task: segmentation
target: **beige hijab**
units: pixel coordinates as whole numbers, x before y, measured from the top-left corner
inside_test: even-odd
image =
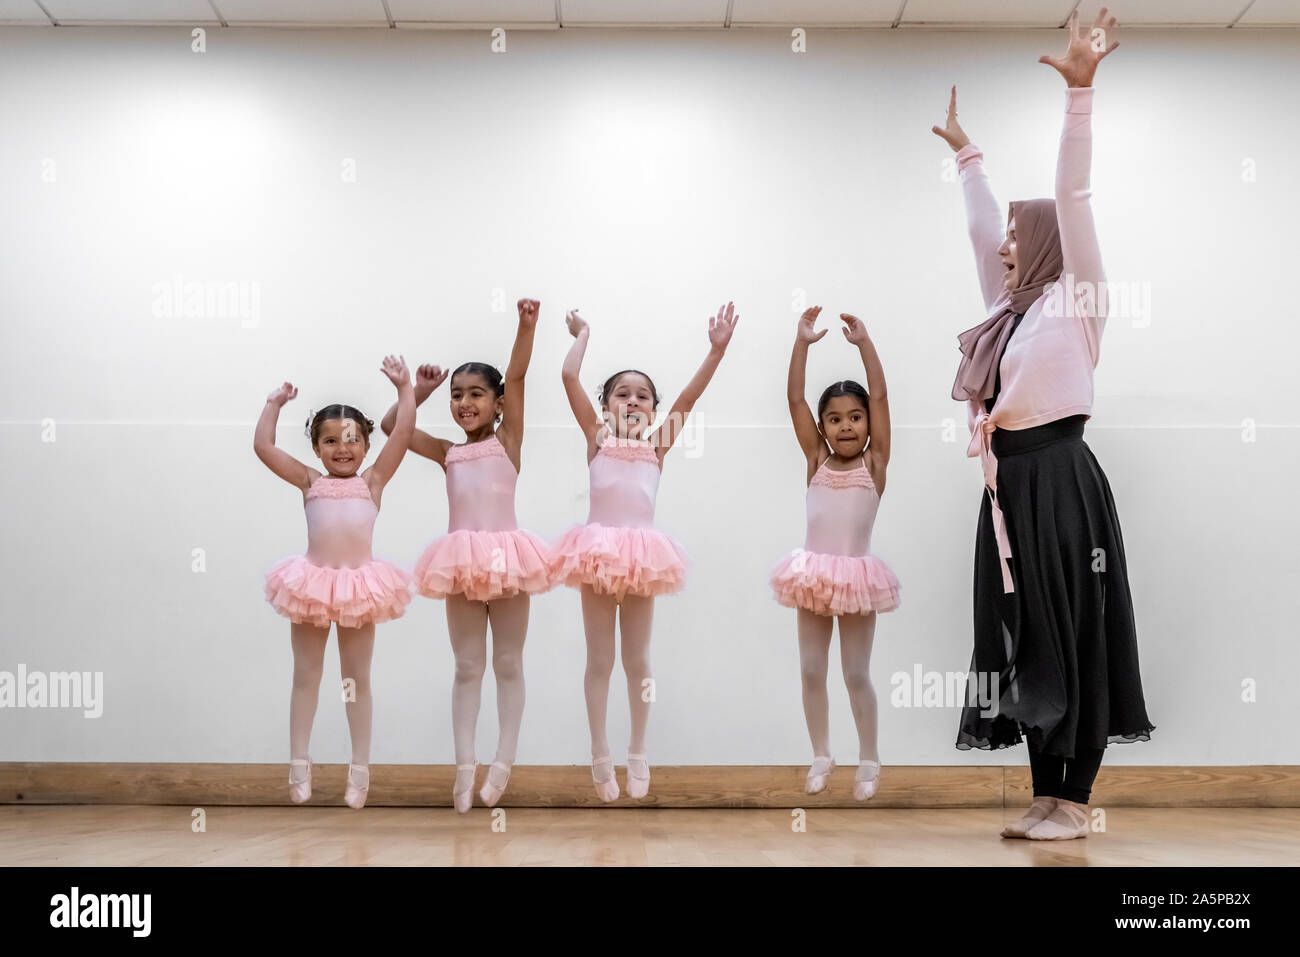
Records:
[[[1055,203],[1053,199],[1034,199],[1010,203],[1008,223],[1015,219],[1019,280],[1015,289],[1000,295],[988,317],[980,324],[959,334],[959,347],[963,354],[952,391],[953,399],[982,401],[992,396],[999,364],[1012,330],[1014,317],[1025,312],[1040,297],[1044,289],[1057,281],[1063,271],[1063,259]]]

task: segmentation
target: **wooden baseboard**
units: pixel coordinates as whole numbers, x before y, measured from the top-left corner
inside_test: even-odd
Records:
[[[287,764],[91,763],[0,762],[0,804],[97,804],[238,806],[288,805]],[[827,792],[813,796],[802,791],[805,766],[654,766],[651,794],[639,802],[625,797],[604,806],[593,792],[589,766],[534,766],[516,765],[502,807],[606,807],[745,808],[852,807],[853,766],[836,769]],[[1104,766],[1093,789],[1094,806],[1219,807],[1300,807],[1300,765],[1197,767],[1147,766]],[[1026,806],[1032,798],[1028,768],[1011,766],[885,766],[880,790],[869,806],[887,808],[932,808]],[[368,806],[449,807],[454,767],[430,765],[372,765]],[[322,764],[314,766],[312,805],[335,806],[342,803],[346,765]],[[622,767],[617,773],[621,787],[626,779]]]

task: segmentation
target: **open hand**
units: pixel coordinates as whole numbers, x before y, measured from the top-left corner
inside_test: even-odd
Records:
[[[290,382],[286,381],[280,387],[269,394],[267,401],[282,407],[285,403],[297,397],[298,392],[297,387],[293,386]]]
[[[797,329],[797,340],[807,343],[818,342],[830,330],[824,329],[819,332],[814,328],[822,307],[814,306],[806,309],[801,316]]]
[[[870,341],[865,324],[858,318],[849,314],[840,314],[840,318],[844,321],[845,325],[842,330],[847,341],[860,346]]]
[[[384,374],[394,385],[399,387],[404,384],[410,384],[410,373],[403,357],[390,355],[383,360],[381,370]]]
[[[1102,6],[1087,34],[1082,36],[1078,29],[1078,9],[1072,12],[1066,24],[1068,39],[1066,53],[1060,58],[1044,55],[1037,61],[1054,67],[1065,79],[1070,88],[1091,87],[1093,77],[1100,61],[1120,45],[1118,41],[1112,41],[1116,20],[1113,16],[1106,20],[1107,8]]]
[[[971,142],[957,120],[956,101],[956,87],[952,86],[945,127],[932,126],[932,132],[944,139],[955,153]]]
[[[725,352],[735,326],[740,318],[734,309],[734,303],[728,302],[725,306],[720,308],[716,317],[710,317],[708,335],[712,347]]]

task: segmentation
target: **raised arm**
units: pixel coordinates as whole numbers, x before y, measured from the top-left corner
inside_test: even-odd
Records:
[[[978,275],[986,309],[991,309],[994,303],[1004,292],[1004,267],[997,251],[1005,238],[1000,209],[982,164],[983,153],[972,144],[957,120],[955,84],[951,92],[945,128],[933,126],[932,131],[941,137],[956,153],[956,163],[963,190],[969,233],[975,255]]]
[[[562,379],[572,412],[588,443],[589,457],[594,454],[594,439],[600,429],[602,421],[594,406],[582,389],[580,379],[581,366],[589,339],[590,327],[579,315],[576,309],[566,313],[566,326],[575,340],[562,365]]]
[[[391,478],[407,452],[414,432],[416,405],[409,371],[403,358],[390,355],[383,360],[381,370],[397,388],[398,396],[394,426],[388,440],[370,468],[366,470],[365,477],[373,497],[377,499],[379,494]]]
[[[446,451],[453,443],[449,440],[436,437],[414,426],[412,421],[412,430],[407,445],[409,450],[445,466]],[[447,378],[450,372],[435,365],[424,364],[417,369],[413,392],[414,406],[419,407]],[[397,427],[400,402],[400,400],[387,410],[380,423],[381,430],[390,437]]]
[[[724,355],[734,329],[740,318],[734,311],[734,303],[730,302],[720,308],[716,317],[710,317],[708,334],[711,345],[702,364],[671,407],[667,418],[651,439],[661,460],[680,434],[687,418],[710,381]]]
[[[276,475],[299,488],[305,493],[315,479],[322,473],[298,460],[276,446],[276,429],[279,413],[283,405],[297,396],[298,389],[286,381],[281,387],[269,394],[255,429],[254,450],[258,458]]]
[[[525,378],[531,359],[540,303],[531,299],[519,299],[517,305],[519,320],[515,341],[504,378],[503,418],[496,432],[499,441],[512,453],[512,458],[518,460],[524,432]]]
[[[841,314],[841,318],[846,324],[843,330],[846,339],[858,347],[863,361],[867,382],[870,435],[867,451],[870,472],[877,487],[878,494],[883,494],[891,442],[891,426],[887,390],[883,367],[876,350],[863,322],[850,314]]]
[[[787,396],[790,413],[796,437],[808,463],[808,480],[821,464],[822,457],[821,452],[827,448],[825,440],[820,432],[815,418],[806,400],[806,371],[808,347],[825,336],[828,330],[815,331],[815,325],[821,306],[813,306],[804,311],[798,324],[789,367],[787,386]]]
[[[1060,58],[1045,56],[1039,59],[1060,72],[1067,82],[1065,114],[1056,174],[1055,197],[1062,252],[1064,277],[1071,277],[1077,297],[1081,292],[1085,298],[1068,303],[1067,307],[1081,324],[1094,367],[1098,361],[1100,341],[1106,317],[1103,268],[1090,201],[1092,83],[1099,61],[1120,45],[1113,38],[1116,19],[1106,19],[1107,9],[1102,7],[1087,35],[1079,35],[1077,10],[1072,13],[1067,24],[1068,37],[1066,54]]]

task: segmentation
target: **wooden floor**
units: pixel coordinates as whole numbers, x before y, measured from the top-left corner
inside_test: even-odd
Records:
[[[780,809],[557,809],[517,808],[494,812],[477,807],[464,817],[444,808],[211,807],[206,811],[206,832],[192,832],[190,806],[0,806],[0,862],[10,865],[102,866],[365,865],[796,866],[855,865],[1135,866],[1294,865],[1300,860],[1300,808],[1112,808],[1107,815],[1106,831],[1081,840],[1047,843],[1000,839],[1000,827],[1020,812],[993,808],[933,809],[808,809],[806,833],[792,832],[792,811]]]

